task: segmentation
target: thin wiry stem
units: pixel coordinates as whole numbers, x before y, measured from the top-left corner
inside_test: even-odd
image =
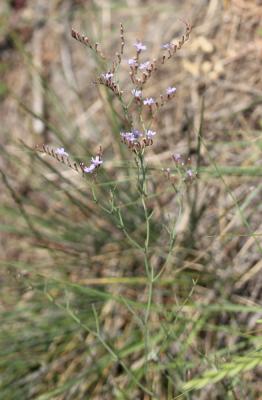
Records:
[[[148,284],[147,289],[147,302],[145,314],[144,319],[144,332],[145,354],[144,374],[147,375],[148,361],[150,349],[149,348],[150,336],[150,332],[149,323],[153,297],[154,270],[149,258],[150,231],[150,217],[147,206],[146,201],[147,196],[146,173],[146,169],[144,161],[144,152],[140,151],[137,155],[138,177],[138,186],[141,196],[141,200],[143,208],[146,227],[145,237],[144,244],[144,261]]]
[[[67,301],[66,307],[56,302],[50,293],[45,292],[50,301],[54,302],[57,306],[67,312],[67,313],[76,323],[90,334],[97,338],[107,352],[111,355],[114,362],[118,362],[122,367],[130,378],[138,387],[150,396],[154,396],[154,393],[148,389],[137,379],[135,375],[126,365],[117,353],[116,350],[109,346],[102,336],[100,332],[100,328],[97,314],[94,306],[92,306],[93,311],[96,325],[96,332],[87,325],[80,320],[80,319],[73,311],[70,307],[69,301]]]

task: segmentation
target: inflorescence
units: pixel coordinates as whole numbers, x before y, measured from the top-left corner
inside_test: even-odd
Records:
[[[132,129],[132,131],[128,132],[121,132],[120,134],[122,142],[126,144],[129,148],[136,151],[144,148],[153,144],[153,136],[155,136],[156,132],[151,130],[147,130],[143,132],[142,132],[137,129]]]
[[[124,90],[121,89],[117,78],[117,70],[122,61],[124,52],[125,44],[124,29],[122,24],[120,24],[120,43],[119,50],[115,55],[108,70],[100,75],[94,83],[103,85],[110,89],[120,100],[123,108],[128,126],[127,132],[120,132],[121,140],[128,148],[136,152],[144,149],[144,148],[153,144],[153,137],[157,134],[153,130],[145,128],[142,116],[143,109],[150,111],[152,118],[156,111],[175,96],[177,88],[173,86],[167,87],[164,94],[161,94],[157,97],[147,97],[143,96],[143,92],[145,85],[151,77],[154,72],[177,52],[189,38],[191,26],[185,21],[186,30],[177,43],[165,43],[160,48],[165,52],[157,59],[141,61],[141,54],[147,51],[147,46],[139,40],[134,43],[135,55],[127,60],[129,70],[129,74],[133,87],[131,91],[132,97],[127,106],[124,97]],[[63,147],[54,150],[45,145],[40,148],[36,147],[38,151],[48,154],[60,162],[65,163],[71,168],[79,172],[90,174],[94,174],[102,164],[102,156],[101,147],[99,152],[91,161],[90,165],[86,165],[82,162],[73,162],[69,160],[69,155]],[[98,43],[94,43],[86,36],[81,34],[73,28],[71,32],[73,38],[88,47],[103,59],[108,61],[109,58],[104,55]],[[129,114],[132,103],[138,106],[132,112],[139,112],[139,118],[144,130],[134,129],[134,116]],[[193,179],[194,173],[189,169],[185,172],[189,179]]]
[[[169,101],[174,95],[176,91],[176,88],[172,87],[167,88],[166,94],[160,95],[160,99],[151,97],[147,98],[142,98],[142,89],[155,71],[168,60],[174,56],[178,50],[180,50],[189,37],[191,30],[191,25],[188,23],[183,21],[186,27],[186,31],[178,41],[176,44],[171,42],[162,45],[161,48],[164,52],[158,59],[148,60],[140,62],[141,54],[147,50],[147,46],[138,39],[133,45],[136,51],[135,55],[127,61],[130,70],[129,73],[131,81],[135,87],[132,92],[136,100],[141,102],[141,105],[148,106],[152,112],[154,105],[156,109],[160,106],[163,106],[165,102]],[[115,57],[111,64],[111,67],[105,72],[101,74],[95,83],[104,85],[110,89],[114,94],[122,99],[124,91],[120,87],[116,77],[116,71],[122,61],[123,57],[125,44],[124,29],[122,24],[120,24],[120,50],[116,52]],[[99,49],[99,43],[92,44],[89,38],[72,29],[72,37],[87,46],[99,55],[101,55],[105,58]]]
[[[102,148],[100,147],[98,154],[94,157],[91,158],[91,163],[88,167],[84,162],[79,162],[73,161],[69,158],[69,154],[67,153],[63,147],[59,148],[53,149],[46,145],[42,145],[41,147],[37,146],[35,148],[38,152],[46,154],[52,157],[58,161],[59,162],[65,164],[69,167],[77,172],[81,172],[84,174],[86,173],[91,174],[95,173],[100,166],[101,166],[103,162],[102,157]]]
[[[189,158],[183,157],[180,153],[176,153],[172,155],[172,159],[175,163],[175,167],[177,172],[178,172],[181,179],[185,182],[193,182],[197,177],[197,171],[191,167],[191,159]],[[173,183],[177,183],[177,179],[178,179],[177,175],[172,177],[171,173],[171,169],[170,168],[166,168],[162,170],[165,172],[168,179],[170,181]]]
[[[192,159],[183,157],[181,154],[177,153],[176,153],[172,155],[172,158],[175,163],[176,166],[179,170],[185,180],[189,181],[193,181],[197,176],[197,172],[191,167],[191,160]]]

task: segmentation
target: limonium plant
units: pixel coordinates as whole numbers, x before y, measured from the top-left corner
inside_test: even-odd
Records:
[[[152,359],[157,360],[158,354],[150,338],[150,322],[155,282],[164,274],[166,267],[169,263],[176,239],[175,223],[169,231],[169,242],[167,254],[160,267],[156,269],[151,261],[152,255],[150,249],[151,218],[154,212],[148,205],[148,200],[151,195],[148,183],[148,167],[146,163],[145,154],[157,141],[159,134],[156,123],[156,116],[167,103],[174,101],[178,89],[173,81],[160,93],[154,96],[145,96],[145,89],[157,70],[174,57],[188,39],[191,31],[191,25],[185,22],[185,32],[177,43],[164,43],[159,50],[160,56],[156,59],[150,59],[148,45],[139,39],[133,43],[133,55],[124,56],[126,45],[123,24],[120,25],[120,41],[119,50],[111,61],[102,51],[98,43],[94,43],[86,36],[73,29],[71,33],[73,38],[93,51],[101,61],[101,65],[107,65],[106,69],[95,79],[94,84],[103,86],[119,100],[123,114],[123,128],[119,133],[118,139],[121,145],[125,147],[133,160],[137,173],[137,188],[142,208],[145,227],[144,238],[141,242],[128,231],[120,208],[115,206],[113,192],[111,192],[111,208],[106,210],[116,217],[118,227],[130,245],[142,254],[144,262],[144,267],[147,284],[146,297],[146,306],[142,319],[132,310],[138,320],[143,333],[144,343],[144,364],[146,380],[142,385],[135,376],[131,376],[143,391],[151,395],[153,390],[147,370],[148,364]],[[93,181],[92,192],[95,202],[99,204],[94,188],[97,176],[102,169],[107,169],[107,155],[103,153],[101,146],[88,162],[73,160],[68,149],[62,147],[52,148],[46,145],[36,147],[37,151],[44,153]],[[191,166],[191,160],[170,150],[170,167],[162,169],[164,179],[168,180],[177,192],[182,184],[190,184],[197,176],[196,170]],[[128,92],[122,88],[118,78],[118,73],[121,66],[128,68],[131,88]],[[97,325],[96,336],[109,353],[113,354],[112,348],[106,343],[99,330],[97,311],[93,309]],[[122,363],[122,367],[126,370],[126,366]]]

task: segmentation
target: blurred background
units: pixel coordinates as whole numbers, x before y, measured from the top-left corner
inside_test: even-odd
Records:
[[[261,244],[262,108],[262,2],[258,0],[112,1],[96,0],[3,0],[0,5],[0,168],[1,172],[0,307],[1,328],[0,339],[0,399],[171,399],[175,398],[196,399],[260,399],[261,363],[262,276]],[[158,137],[147,155],[148,163],[154,166],[152,189],[158,196],[150,205],[156,210],[152,230],[152,261],[157,269],[164,256],[161,252],[166,244],[161,225],[179,213],[177,200],[160,170],[172,166],[172,153],[179,153],[191,158],[193,165],[199,167],[199,179],[183,193],[181,215],[177,223],[177,240],[172,261],[156,287],[154,300],[161,308],[153,314],[152,337],[155,344],[155,359],[149,367],[156,397],[145,394],[127,372],[123,364],[143,382],[141,337],[129,301],[138,313],[146,300],[146,285],[141,257],[126,243],[113,218],[97,208],[86,182],[81,176],[29,150],[36,145],[63,146],[77,160],[87,160],[102,146],[105,160],[98,195],[103,199],[110,195],[104,182],[112,179],[122,205],[135,201],[135,194],[127,195],[126,166],[133,156],[123,150],[117,135],[123,127],[116,99],[108,97],[106,91],[93,83],[104,69],[89,50],[71,37],[72,26],[100,44],[104,53],[111,58],[119,48],[121,22],[124,26],[126,46],[120,76],[123,90],[127,95],[131,89],[126,60],[134,55],[133,44],[137,38],[149,47],[145,59],[159,57],[163,43],[177,40],[185,32],[184,19],[193,25],[190,39],[170,62],[157,72],[146,88],[147,96],[157,96],[169,86],[177,87],[176,97],[161,110],[156,122]],[[85,326],[94,326],[93,306],[97,309],[103,335],[119,355],[117,363]],[[125,209],[126,225],[138,239],[143,237],[142,216],[135,204]],[[219,378],[204,375],[211,368],[221,373]]]

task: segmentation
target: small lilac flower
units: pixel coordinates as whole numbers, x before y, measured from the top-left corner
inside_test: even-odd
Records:
[[[130,132],[127,138],[128,142],[133,142],[137,141],[137,138],[132,134],[134,133]]]
[[[139,68],[140,70],[144,70],[148,68],[150,65],[151,64],[150,61],[146,61],[148,62],[142,63],[140,64]]]
[[[128,142],[136,142],[142,135],[142,134],[139,130],[135,129],[133,129],[132,132],[121,132],[120,134],[124,140],[126,140]]]
[[[176,162],[180,162],[182,158],[180,154],[177,153],[173,155],[173,157]]]
[[[148,139],[152,139],[152,137],[157,133],[151,130],[147,130],[146,132],[146,136]]]
[[[132,58],[128,60],[128,64],[131,66],[136,66],[137,64],[137,60],[133,58]]]
[[[134,89],[133,88],[132,93],[135,98],[140,98],[142,94],[142,91],[138,89]]]
[[[137,139],[142,136],[142,134],[139,130],[135,129],[133,129],[132,132],[131,132],[135,140],[136,139]]]
[[[101,157],[97,156],[94,158],[93,157],[91,158],[92,164],[90,165],[94,165],[96,167],[102,164],[104,162],[99,158]]]
[[[167,95],[170,95],[176,92],[176,88],[174,87],[168,87],[166,90]]]
[[[92,173],[96,167],[94,164],[92,164],[88,167],[85,167],[84,170],[85,173]]]
[[[138,42],[134,43],[134,47],[136,48],[137,52],[142,52],[140,51],[146,50],[147,47],[141,42],[136,41]]]
[[[171,46],[172,48],[171,43],[167,43],[165,44],[164,44],[160,47],[163,49],[167,50],[171,48]]]
[[[120,136],[124,139],[127,139],[128,132],[120,132]]]
[[[55,154],[58,154],[59,155],[68,157],[68,153],[66,152],[65,151],[63,147],[59,148],[57,148],[55,152]]]
[[[136,139],[135,134],[134,136],[133,132],[127,132],[125,138],[128,142],[134,142]]]
[[[102,76],[105,80],[109,80],[112,79],[113,75],[113,73],[109,72],[105,73],[103,73]]]
[[[186,173],[189,178],[193,178],[194,174],[195,173],[191,170],[193,169],[188,169],[186,172]]]
[[[152,97],[150,98],[148,98],[143,101],[144,105],[152,105],[156,102],[155,101]]]
[[[131,142],[135,140],[135,138],[132,132],[121,132],[120,134],[124,140],[129,141],[127,142]]]

